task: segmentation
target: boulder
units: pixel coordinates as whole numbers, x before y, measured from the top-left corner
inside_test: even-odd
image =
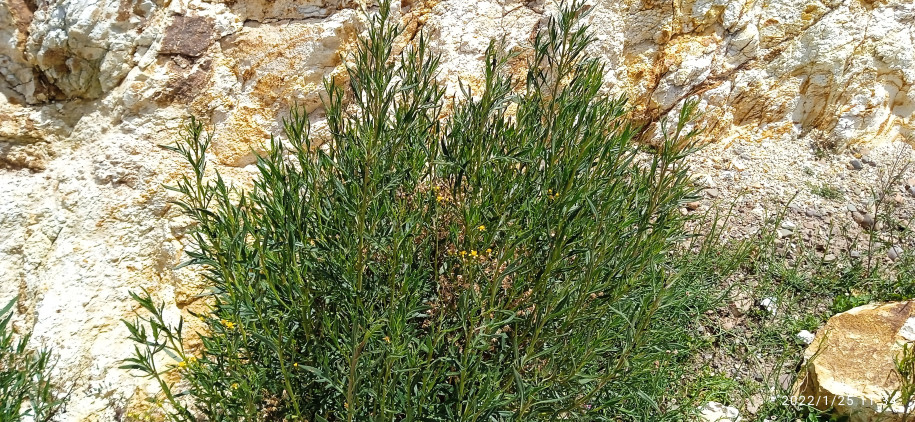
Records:
[[[897,302],[862,306],[834,316],[818,332],[814,340],[805,352],[805,364],[795,387],[796,400],[813,405],[822,410],[833,409],[836,414],[848,415],[851,422],[903,422],[903,408],[900,402],[886,406],[887,396],[900,387],[900,380],[895,369],[895,361],[904,344],[915,342],[915,300],[905,302]]]

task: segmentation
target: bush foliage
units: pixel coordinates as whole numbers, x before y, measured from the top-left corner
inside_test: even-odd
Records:
[[[27,334],[18,337],[14,335],[11,324],[12,318],[12,308],[18,302],[14,298],[0,310],[0,421],[15,422],[22,420],[39,421],[48,421],[57,413],[63,403],[63,399],[56,386],[51,380],[50,373],[54,366],[50,351],[46,349],[35,351],[27,348],[31,336]]]
[[[205,153],[211,139],[199,121],[191,120],[181,141],[170,148],[188,160],[194,173],[171,187],[182,196],[178,203],[197,224],[189,264],[202,269],[213,288],[209,312],[197,316],[207,325],[200,350],[185,349],[183,321],[171,324],[148,293],[134,296],[146,311],[127,324],[138,347],[125,365],[159,381],[165,410],[172,420],[442,421],[659,419],[671,409],[662,397],[673,393],[663,368],[675,356],[686,308],[696,305],[683,293],[679,251],[685,218],[678,209],[693,196],[683,159],[691,151],[695,132],[687,129],[695,103],[687,103],[676,122],[662,122],[663,140],[652,152],[642,151],[633,141],[638,129],[629,121],[626,101],[602,93],[604,64],[585,54],[592,37],[579,20],[586,10],[578,3],[566,8],[538,34],[527,57],[505,52],[494,42],[487,51],[480,85],[461,85],[461,99],[448,103],[436,79],[439,60],[421,35],[402,52],[394,53],[399,27],[388,20],[389,6],[383,3],[352,57],[345,86],[329,80],[324,101],[332,140],[323,148],[312,148],[307,114],[295,107],[284,124],[285,140],[273,139],[269,152],[257,160],[259,174],[249,192],[233,188],[216,172],[207,171]],[[512,77],[509,67],[526,60],[529,68],[519,77]],[[179,374],[176,385],[166,372]]]

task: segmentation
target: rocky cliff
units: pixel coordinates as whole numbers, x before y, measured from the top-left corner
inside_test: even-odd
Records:
[[[346,53],[364,27],[364,12],[374,5],[354,1],[274,0],[0,0],[0,299],[19,295],[19,329],[33,328],[37,339],[56,348],[60,372],[77,383],[64,420],[117,421],[129,407],[130,399],[153,387],[116,367],[132,349],[120,320],[132,314],[128,291],[147,288],[166,301],[173,315],[193,305],[204,286],[191,270],[173,271],[187,245],[187,222],[178,216],[163,187],[185,171],[178,159],[156,147],[173,141],[183,120],[192,113],[212,124],[215,134],[211,160],[236,181],[249,177],[255,157],[292,103],[304,104],[320,134],[322,79],[345,77]],[[687,97],[700,97],[710,142],[748,144],[772,140],[790,143],[826,142],[837,147],[884,144],[910,135],[915,125],[915,4],[909,0],[596,0],[587,19],[597,39],[593,51],[607,62],[608,91],[630,96],[637,118],[649,125],[673,110]],[[404,43],[423,30],[443,57],[442,80],[455,92],[458,79],[474,85],[485,49],[492,38],[506,37],[507,47],[522,51],[556,6],[554,2],[403,0],[394,6],[405,25]]]

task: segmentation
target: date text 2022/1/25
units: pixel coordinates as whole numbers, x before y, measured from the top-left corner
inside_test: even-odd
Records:
[[[781,396],[782,405],[801,406],[827,407],[844,406],[872,406],[878,403],[870,399],[846,396],[827,396],[802,395],[798,396]]]

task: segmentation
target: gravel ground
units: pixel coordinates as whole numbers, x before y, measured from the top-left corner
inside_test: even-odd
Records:
[[[876,240],[874,258],[889,264],[904,253],[915,252],[915,238],[908,229],[915,215],[915,153],[910,145],[900,141],[877,146],[852,148],[839,152],[826,148],[817,133],[800,138],[788,129],[759,142],[759,135],[713,141],[688,159],[696,182],[702,189],[699,200],[685,206],[681,211],[702,217],[706,212],[732,212],[723,233],[725,240],[743,240],[769,234],[774,235],[777,251],[788,258],[801,255],[800,248],[811,248],[826,263],[834,262],[839,265],[858,259],[867,259],[870,240]],[[714,346],[698,355],[696,368],[707,368],[739,383],[742,397],[731,397],[732,404],[751,420],[760,408],[791,389],[800,364],[800,352],[816,327],[798,329],[804,316],[830,316],[828,300],[793,298],[796,308],[789,314],[782,314],[777,301],[760,295],[752,275],[739,271],[719,287],[730,292],[726,306],[707,313],[708,320],[699,330],[709,338]],[[703,233],[708,228],[708,216],[692,222],[694,232]],[[772,330],[785,330],[773,338],[800,339],[793,344],[773,342]],[[784,213],[779,224],[777,218]]]
[[[764,223],[781,211],[787,211],[776,234],[786,242],[796,234],[803,240],[814,242],[828,259],[835,259],[835,255],[857,257],[861,251],[854,250],[870,235],[869,229],[875,228],[880,240],[897,247],[887,255],[914,248],[915,236],[899,238],[900,231],[915,217],[915,166],[911,165],[915,157],[912,147],[901,141],[868,148],[851,148],[846,152],[838,153],[820,149],[814,135],[798,139],[793,136],[783,136],[779,139],[759,142],[733,139],[708,145],[691,157],[690,162],[696,181],[703,189],[701,200],[687,205],[683,212],[704,212],[711,207],[727,210],[733,204],[733,214],[725,234],[729,238],[740,239],[756,234],[763,227],[774,227]],[[893,214],[896,227],[890,227],[880,216]],[[878,212],[875,198],[884,197]]]

